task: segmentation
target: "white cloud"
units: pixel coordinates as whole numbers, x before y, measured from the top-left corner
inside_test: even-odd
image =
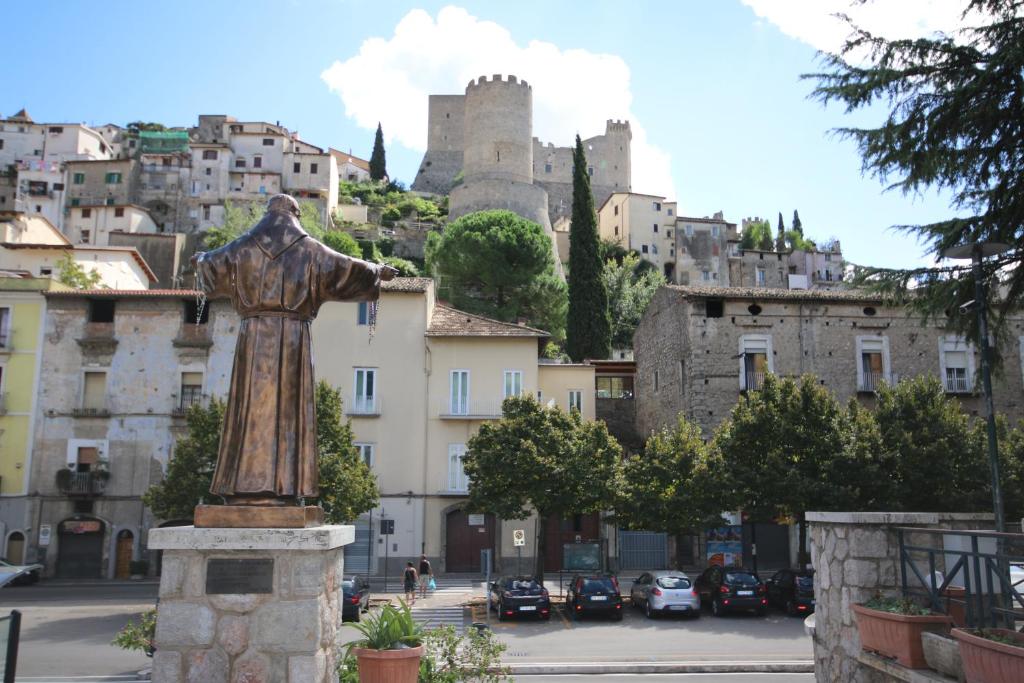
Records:
[[[371,38],[364,41],[356,55],[334,63],[320,74],[325,84],[342,99],[347,116],[366,129],[374,129],[380,121],[386,137],[414,150],[426,149],[428,94],[461,94],[468,82],[482,75],[513,74],[533,85],[534,136],[563,147],[571,144],[577,131],[584,138],[604,133],[606,119],[629,119],[633,130],[632,161],[634,190],[673,196],[669,153],[651,143],[639,121],[631,114],[632,97],[629,66],[617,55],[596,53],[580,49],[562,49],[550,42],[534,41],[520,46],[507,29],[492,21],[481,20],[460,7],[448,6],[438,12],[436,19],[424,10],[412,10],[399,21],[391,38]]]
[[[781,32],[825,52],[836,52],[850,33],[849,26],[834,16],[837,12],[847,14],[860,26],[875,34],[890,38],[917,38],[938,31],[953,33],[963,24],[961,17],[967,5],[967,0],[870,0],[862,4],[844,0],[740,0],[759,17],[775,25]]]

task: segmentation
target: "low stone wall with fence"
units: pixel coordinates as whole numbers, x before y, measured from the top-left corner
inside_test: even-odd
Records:
[[[895,527],[915,527],[956,530],[989,529],[993,527],[993,516],[987,513],[898,513],[876,512],[807,512],[812,564],[816,571],[815,584],[816,603],[813,634],[816,682],[821,683],[878,683],[897,679],[859,662],[861,644],[851,605],[864,602],[879,594],[889,597],[901,596],[900,553],[898,536]],[[912,532],[904,538],[909,544],[917,544]],[[921,544],[927,543],[926,535],[922,534]],[[936,566],[936,571],[944,571],[946,567]]]

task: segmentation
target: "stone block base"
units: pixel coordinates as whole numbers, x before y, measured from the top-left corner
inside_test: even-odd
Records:
[[[323,526],[306,529],[198,529],[191,526],[150,530],[149,548],[163,550],[162,568],[152,681],[158,683],[327,683],[334,680],[338,629],[341,623],[343,547],[355,538],[352,526]],[[267,592],[241,592],[266,581],[247,581],[243,570],[247,567],[265,571],[272,562],[272,578]],[[241,568],[239,574],[224,573],[224,565]],[[235,563],[217,563],[210,560],[243,561]],[[240,592],[222,592],[227,589],[237,586]]]

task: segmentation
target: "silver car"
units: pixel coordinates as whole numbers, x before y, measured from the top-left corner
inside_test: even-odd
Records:
[[[634,607],[642,607],[646,616],[650,618],[662,613],[678,613],[696,618],[700,618],[700,598],[687,574],[677,571],[662,571],[664,572],[644,573],[635,580],[630,590],[631,601]]]

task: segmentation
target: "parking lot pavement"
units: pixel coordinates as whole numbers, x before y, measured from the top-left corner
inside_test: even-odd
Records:
[[[706,612],[698,619],[674,616],[649,619],[627,605],[621,623],[594,617],[573,621],[561,609],[553,610],[551,621],[525,620],[498,622],[493,612],[490,616],[490,626],[499,639],[508,646],[504,659],[511,664],[532,662],[725,661],[811,661],[813,657],[811,640],[805,633],[802,619],[787,616],[781,612],[771,611],[764,617],[742,614],[714,618]],[[474,608],[472,621],[485,621],[486,609]]]

